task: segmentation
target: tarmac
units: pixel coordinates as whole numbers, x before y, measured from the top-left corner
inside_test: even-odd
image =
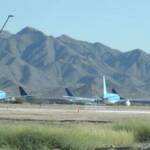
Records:
[[[124,119],[136,119],[140,118],[146,119],[150,119],[150,107],[145,106],[135,107],[129,107],[123,106],[125,107],[115,106],[100,106],[80,105],[60,105],[56,104],[40,105],[20,104],[0,104],[0,121],[4,120],[19,121],[63,121],[70,122],[74,121],[74,122],[78,121],[85,122],[109,122],[116,121]]]

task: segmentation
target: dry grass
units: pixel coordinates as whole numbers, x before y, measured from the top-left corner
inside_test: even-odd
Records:
[[[143,110],[143,107],[133,107],[128,108],[115,106],[115,107],[93,107],[86,106],[64,105],[24,105],[12,105],[2,104],[0,107],[0,147],[6,150],[12,149],[17,150],[15,149],[26,150],[51,149],[55,147],[60,147],[61,149],[68,150],[70,149],[75,150],[82,150],[86,149],[91,150],[96,147],[100,147],[113,145],[118,146],[129,146],[145,140],[150,140],[149,134],[150,132],[150,123],[149,121],[150,117],[150,113],[135,113],[131,115],[128,113],[115,113],[109,112],[109,110],[117,111],[124,110],[128,110],[132,111],[139,110]],[[104,110],[108,110],[108,112],[102,111]],[[149,107],[146,107],[147,112]],[[78,113],[78,107],[80,108]],[[142,136],[142,139],[138,138]]]

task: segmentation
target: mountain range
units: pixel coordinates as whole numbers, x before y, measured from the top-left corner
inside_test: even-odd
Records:
[[[78,96],[98,96],[102,95],[102,76],[105,75],[109,91],[114,87],[122,96],[131,98],[132,97],[146,98],[150,96],[150,55],[142,50],[136,49],[130,51],[124,52],[111,48],[98,42],[92,43],[74,39],[66,35],[62,35],[58,37],[49,36],[38,30],[30,27],[25,27],[16,34],[12,34],[6,31],[2,32],[0,36],[0,89],[7,91],[11,95],[18,95],[18,86],[22,86],[31,94],[49,96],[61,96],[65,94],[64,88],[68,87]]]

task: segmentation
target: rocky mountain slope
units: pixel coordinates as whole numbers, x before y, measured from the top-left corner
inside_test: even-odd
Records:
[[[102,75],[106,75],[107,83],[110,91],[112,88],[116,88],[120,92],[122,96],[131,97],[150,97],[150,54],[138,49],[127,52],[123,52],[111,48],[100,43],[93,43],[77,40],[65,35],[58,37],[49,36],[31,27],[26,27],[16,34],[12,34],[8,32],[5,32],[0,35],[0,89],[5,90],[12,95],[18,94],[18,85],[22,85],[30,94],[44,95],[47,96],[64,95],[64,88],[69,86],[75,94],[79,96],[87,96],[102,95]]]

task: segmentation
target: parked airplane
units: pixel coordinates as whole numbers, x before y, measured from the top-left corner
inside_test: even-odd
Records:
[[[17,96],[16,98],[21,98],[26,100],[33,100],[34,99],[35,100],[43,99],[39,95],[30,95],[24,89],[23,87],[19,86],[19,93],[20,93],[20,96]],[[44,98],[43,98],[44,99]]]
[[[64,98],[58,97],[45,97],[38,95],[28,95],[28,93],[22,88],[24,87],[19,87],[19,91],[22,99],[25,100],[29,101],[27,102],[36,103],[46,103],[44,102],[48,103],[46,102],[51,103],[65,104],[68,103],[70,104],[70,102]]]
[[[115,89],[112,89],[112,93],[108,93],[107,90],[105,78],[105,76],[103,76],[103,92],[102,101],[107,104],[124,104],[128,106],[132,105],[131,104],[130,100],[126,99],[125,99],[121,97],[120,96],[116,91]]]
[[[91,104],[96,102],[97,100],[97,98],[93,98],[79,97],[74,96],[71,91],[67,88],[65,88],[65,90],[67,94],[67,96],[64,96],[62,97],[69,101],[73,103],[77,103],[86,104]]]

